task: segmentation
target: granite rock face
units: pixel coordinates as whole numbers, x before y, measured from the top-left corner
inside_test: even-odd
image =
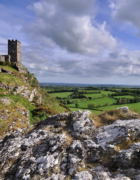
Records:
[[[40,122],[30,131],[27,129],[19,129],[3,139],[0,143],[0,179],[3,180],[66,180],[70,179],[75,180],[136,180],[140,179],[140,159],[139,161],[140,153],[140,119],[130,120],[118,120],[112,124],[104,127],[96,128],[93,120],[89,118],[90,111],[78,111],[70,114],[64,113],[48,117],[47,119]]]

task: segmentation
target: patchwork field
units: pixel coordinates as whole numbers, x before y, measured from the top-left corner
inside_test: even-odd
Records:
[[[113,96],[116,98],[124,98],[129,99],[133,99],[135,97],[128,95],[124,96]]]
[[[94,104],[98,106],[99,105],[101,105],[102,106],[106,104],[107,102],[109,106],[110,105],[116,102],[117,101],[109,97],[104,97],[102,98],[97,99],[93,100],[89,100],[85,101],[79,103],[79,108],[88,109],[88,104],[96,103]],[[74,108],[75,106],[75,104],[66,105],[70,108]]]
[[[129,88],[124,90],[124,89],[117,88],[113,88],[109,90],[103,90],[103,88],[98,88],[94,90],[94,89],[89,90],[81,87],[82,88],[77,88],[77,90],[76,91],[66,92],[61,92],[61,91],[56,93],[50,93],[50,96],[54,98],[56,98],[62,103],[66,105],[71,111],[84,110],[89,110],[95,114],[100,114],[107,110],[111,110],[124,106],[128,106],[131,111],[135,111],[139,113],[140,113],[140,98],[140,89],[133,89]],[[90,105],[94,105],[92,107],[88,106]],[[111,96],[113,94],[116,96]],[[128,101],[128,105],[127,103]]]
[[[104,111],[106,110],[110,110],[115,109],[122,106],[128,106],[131,111],[136,111],[134,112],[140,113],[140,102],[136,103],[128,104],[116,105],[115,105],[104,107],[99,108]]]
[[[73,93],[71,92],[62,92],[58,93],[50,93],[50,96],[54,98],[58,97],[62,98],[66,98],[71,94]]]

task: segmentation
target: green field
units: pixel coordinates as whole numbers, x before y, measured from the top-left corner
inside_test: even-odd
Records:
[[[114,92],[108,91],[101,91],[101,94],[105,94],[107,96],[109,94],[116,94]]]
[[[70,108],[71,111],[75,111],[82,110],[83,111],[84,110],[88,110],[95,114],[95,115],[99,115],[99,114],[103,113],[103,111],[99,111],[87,109],[74,108]]]
[[[106,97],[102,98],[93,100],[89,100],[85,101],[79,103],[79,108],[87,109],[88,108],[88,104],[90,104],[95,103],[97,106],[100,105],[102,106],[105,105],[107,102],[109,106],[110,105],[116,102],[117,101],[113,99],[108,97]],[[67,106],[70,108],[74,108],[75,106],[75,104],[68,104]]]
[[[35,108],[35,106],[33,104],[23,97],[19,95],[9,94],[11,95],[6,95],[6,97],[7,97],[13,100],[14,102],[22,104],[26,109],[31,110]],[[4,97],[5,95],[0,95],[0,98]]]
[[[124,96],[114,96],[114,98],[124,98],[129,99],[133,99],[135,97],[128,95]]]
[[[58,93],[50,93],[50,96],[54,98],[58,97],[63,98],[67,98],[70,94],[71,96],[72,92],[62,92]]]
[[[82,94],[87,97],[91,97],[97,99],[95,98],[99,98],[103,97],[101,93],[97,94]]]
[[[115,109],[119,107],[126,106],[128,106],[131,111],[137,111],[135,112],[140,113],[140,101],[139,103],[125,104],[119,105],[115,105],[103,107],[100,107],[101,110],[108,110]]]
[[[122,88],[114,88],[114,87],[107,90],[103,90],[108,88],[102,88],[90,90],[83,87],[77,87],[77,90],[72,92],[70,92],[72,89],[73,88],[69,89],[69,92],[62,92],[54,93],[50,93],[50,96],[54,98],[59,97],[60,99],[61,97],[60,102],[65,104],[71,111],[84,110],[89,110],[95,114],[100,114],[104,112],[102,111],[115,109],[123,106],[128,106],[131,111],[135,111],[139,113],[140,113],[140,103],[138,98],[138,103],[134,103],[135,101],[128,104],[120,104],[123,103],[113,98],[121,99],[125,98],[126,99],[135,99],[138,97],[140,97],[140,89]],[[88,105],[93,103],[95,104],[95,108],[92,109],[88,109]],[[112,98],[110,97],[109,96],[107,96],[112,94],[116,94],[117,95]],[[85,92],[85,94],[81,94],[80,92]],[[73,96],[70,97],[68,96],[72,94]],[[135,93],[138,96],[136,97],[135,98]],[[125,93],[130,95],[124,95]],[[119,90],[120,90],[120,92],[116,91]],[[62,99],[65,98],[65,100]],[[136,93],[134,92],[137,91]]]
[[[140,113],[140,102],[138,103],[127,104],[117,105],[107,106],[98,108],[99,110],[103,110],[103,111],[107,110],[111,110],[121,107],[125,106],[129,107],[130,111],[134,111],[138,113]],[[72,111],[76,111],[80,109],[81,110],[88,110],[97,115],[102,113],[102,111],[91,110],[87,108],[88,109],[83,109],[79,107],[80,108],[75,108],[73,107],[69,109]]]

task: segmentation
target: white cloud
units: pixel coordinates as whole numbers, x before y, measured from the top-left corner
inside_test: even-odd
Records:
[[[113,83],[116,78],[120,79],[128,77],[140,77],[140,51],[129,51],[124,49],[120,50],[117,45],[117,41],[106,28],[108,20],[101,23],[100,24],[96,18],[97,8],[94,0],[83,0],[39,0],[32,5],[28,7],[29,15],[31,10],[35,12],[34,16],[30,19],[30,24],[28,19],[26,24],[21,17],[21,23],[16,19],[12,15],[12,10],[8,15],[9,10],[4,9],[4,14],[7,14],[7,22],[4,15],[3,15],[0,21],[2,26],[0,29],[0,38],[1,42],[0,46],[7,52],[7,38],[13,38],[19,39],[22,43],[22,61],[25,66],[41,80],[44,76],[45,81],[64,82],[68,82],[69,79],[74,82],[93,83],[91,79],[97,79],[96,82],[100,79],[105,80],[105,84],[111,78]],[[110,7],[115,17],[119,20],[131,23],[132,24],[139,28],[139,18],[138,20],[139,13],[135,4],[133,1],[127,0],[127,2],[124,0],[110,0]],[[129,12],[136,11],[137,16]],[[132,11],[128,11],[129,7]],[[0,48],[0,53],[3,51]],[[130,16],[127,16],[128,12]],[[15,20],[14,23],[11,22]]]
[[[40,0],[33,5],[30,9],[34,10],[36,16],[34,21],[28,26],[26,31],[31,32],[30,35],[41,43],[44,38],[44,44],[47,45],[51,44],[51,46],[57,46],[68,51],[73,53],[86,54],[91,54],[96,55],[103,51],[107,49],[112,50],[117,46],[117,42],[115,38],[111,35],[109,31],[106,30],[106,21],[102,24],[98,24],[98,23],[94,21],[95,13],[94,9],[96,9],[95,0],[89,0],[89,3],[85,0],[70,0],[72,1],[66,0]]]
[[[138,0],[110,0],[110,7],[111,7],[113,11],[112,12],[113,17],[114,17],[118,20],[123,22],[128,23],[137,28],[139,32],[139,37],[140,35],[140,19],[139,21],[140,13],[140,1]]]
[[[116,7],[115,3],[114,2],[110,2],[109,6],[111,9],[115,9]]]

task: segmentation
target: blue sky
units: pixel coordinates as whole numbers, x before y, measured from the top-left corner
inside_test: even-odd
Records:
[[[134,0],[87,0],[74,0],[22,0],[24,1],[18,0],[0,0],[0,54],[7,54],[7,39],[18,39],[22,44],[22,64],[27,67],[30,72],[35,74],[39,82],[58,82],[69,83],[112,84],[129,84],[140,85],[140,19],[139,21],[140,13],[140,1]]]

